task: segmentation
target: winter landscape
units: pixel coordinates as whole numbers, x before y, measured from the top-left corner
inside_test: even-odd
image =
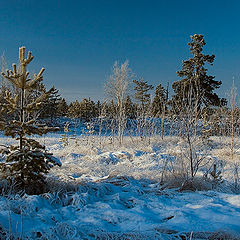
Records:
[[[1,1],[0,18],[1,31],[0,46],[1,57],[0,86],[0,240],[191,240],[240,240],[240,140],[239,73],[240,35],[231,30],[238,29],[239,15],[236,11],[240,6],[237,1],[230,1],[228,6],[220,1],[155,1],[57,1],[53,0],[31,1],[23,0],[14,5],[12,1]]]

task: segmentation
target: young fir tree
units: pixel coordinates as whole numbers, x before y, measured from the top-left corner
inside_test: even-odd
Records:
[[[133,81],[136,85],[135,84],[134,90],[136,91],[135,96],[135,98],[139,101],[141,105],[141,109],[142,113],[145,113],[145,106],[150,103],[150,96],[149,91],[153,89],[153,86],[146,83],[148,82],[143,80],[145,79],[141,78],[140,80],[133,80]]]
[[[182,62],[182,70],[178,71],[177,75],[183,79],[173,83],[172,87],[175,93],[173,97],[172,102],[173,108],[179,112],[183,110],[187,105],[187,107],[191,106],[200,108],[202,106],[219,106],[227,101],[224,99],[220,99],[217,94],[213,92],[215,89],[220,87],[221,81],[214,80],[215,76],[207,75],[207,69],[205,68],[205,64],[208,63],[212,65],[215,57],[214,55],[206,55],[202,53],[205,44],[204,35],[196,34],[191,36],[191,40],[188,44],[190,47],[190,53],[194,56]]]
[[[5,79],[9,80],[17,90],[15,95],[8,91],[5,92],[5,103],[1,104],[2,112],[7,111],[9,114],[14,112],[17,113],[17,118],[10,121],[1,121],[0,126],[6,136],[10,136],[19,142],[19,145],[6,147],[0,151],[4,156],[4,161],[0,163],[0,168],[5,178],[17,185],[20,189],[25,191],[30,194],[34,194],[42,192],[44,188],[45,179],[46,175],[52,166],[56,165],[61,166],[60,161],[54,157],[51,153],[47,152],[44,146],[37,141],[28,137],[34,134],[41,135],[57,129],[48,127],[43,125],[37,124],[36,120],[32,119],[25,119],[28,114],[41,108],[41,106],[48,97],[48,93],[44,93],[31,102],[27,102],[26,96],[41,84],[44,68],[42,68],[38,74],[34,74],[34,79],[29,78],[29,72],[27,72],[27,65],[34,59],[30,51],[26,59],[25,58],[25,47],[20,47],[19,52],[20,68],[18,71],[16,64],[13,64],[13,70],[6,70],[6,73],[2,73]]]

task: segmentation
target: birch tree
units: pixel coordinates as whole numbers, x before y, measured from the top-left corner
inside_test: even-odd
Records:
[[[124,130],[126,126],[126,111],[124,105],[124,101],[128,94],[129,94],[130,86],[130,82],[132,82],[133,75],[131,70],[129,67],[129,63],[130,62],[126,61],[122,64],[117,63],[119,62],[115,62],[113,66],[112,73],[110,77],[105,85],[105,91],[108,97],[109,98],[115,101],[116,105],[116,110],[117,114],[116,118],[117,126],[117,131],[118,135],[119,143],[122,144],[123,138]]]

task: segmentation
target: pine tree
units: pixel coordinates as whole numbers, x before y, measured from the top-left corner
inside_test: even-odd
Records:
[[[30,194],[39,193],[43,191],[45,182],[45,176],[51,167],[55,165],[61,166],[59,160],[52,156],[52,154],[46,151],[45,147],[35,140],[27,137],[33,135],[33,134],[42,135],[57,129],[54,128],[50,128],[46,126],[38,124],[35,119],[27,119],[28,114],[40,109],[42,104],[48,97],[48,93],[44,93],[31,102],[27,102],[26,96],[40,85],[43,79],[42,74],[45,68],[42,68],[38,74],[34,74],[34,79],[29,78],[29,72],[27,72],[27,66],[33,59],[32,53],[28,51],[28,56],[25,60],[25,47],[20,47],[19,52],[20,68],[18,71],[16,64],[13,64],[13,70],[6,70],[6,73],[2,73],[3,77],[12,83],[17,90],[15,95],[8,91],[5,92],[5,103],[1,104],[1,112],[16,113],[17,117],[16,119],[9,121],[1,121],[0,127],[4,132],[5,136],[10,136],[18,140],[19,145],[6,147],[0,151],[5,157],[4,161],[0,163],[0,168],[6,178],[10,181],[17,183],[18,187]]]
[[[178,71],[177,75],[183,79],[179,81],[173,83],[172,87],[173,87],[175,94],[171,102],[175,110],[182,111],[185,106],[196,106],[199,108],[203,106],[219,106],[222,104],[226,103],[226,99],[220,99],[217,94],[213,92],[213,91],[221,86],[222,82],[214,80],[215,76],[207,75],[207,69],[205,68],[205,64],[208,63],[212,65],[215,58],[215,55],[206,55],[202,53],[205,44],[204,35],[196,34],[191,36],[191,40],[188,44],[190,47],[190,53],[194,56],[182,62],[182,70]]]
[[[86,121],[90,121],[92,118],[96,117],[97,114],[96,111],[95,103],[89,98],[89,99],[84,98],[80,103],[80,110],[79,108],[80,114],[79,113],[80,117],[80,118]]]
[[[43,107],[43,109],[40,116],[42,118],[50,118],[51,120],[51,121],[59,115],[58,110],[58,106],[62,98],[60,97],[59,90],[57,89],[53,86],[48,92],[49,97],[45,100]]]
[[[111,101],[108,103],[108,102],[104,104],[103,103],[102,109],[105,108],[105,112],[107,117],[110,119],[116,119],[117,117],[117,110],[118,108],[116,102],[115,104],[113,100]],[[123,105],[123,108],[125,111],[124,107]],[[124,113],[125,115],[125,112]]]
[[[4,98],[6,90],[7,90],[11,92],[14,90],[11,83],[8,81],[2,76],[1,75],[1,80],[0,97],[0,104],[6,103],[5,98]],[[15,118],[14,113],[10,114],[7,114],[2,112],[0,116],[0,120],[7,120],[9,121]],[[4,54],[1,57],[1,71],[4,72],[7,68],[7,62],[5,57]]]
[[[156,87],[155,91],[155,95],[152,104],[152,113],[154,117],[158,117],[164,112],[165,114],[166,110],[166,107],[168,95],[167,90],[160,84]]]
[[[68,105],[65,99],[63,98],[62,97],[57,105],[57,110],[58,116],[65,117],[67,115],[68,111]]]
[[[135,119],[136,117],[136,108],[131,99],[130,96],[127,96],[124,101],[124,106],[127,118],[131,119]]]
[[[102,111],[101,112],[102,108],[102,105],[98,99],[96,106],[96,117],[99,117],[100,116]]]
[[[145,105],[149,104],[150,102],[150,94],[148,92],[153,89],[153,86],[148,84],[146,80],[145,82],[143,78],[139,79],[141,80],[133,80],[133,82],[137,85],[134,88],[135,92],[136,90],[135,97],[138,101],[139,101],[141,105],[141,109],[142,113],[145,113]]]
[[[26,93],[25,91],[25,103],[27,104],[33,102],[38,98],[44,94],[44,93],[46,94],[47,93],[45,85],[41,82],[33,89],[29,89]],[[44,100],[44,101],[41,105],[41,107],[36,109],[31,112],[26,113],[25,119],[26,121],[31,119],[35,119],[35,120],[40,117],[41,113],[43,112],[45,108],[44,107],[44,102],[48,100]],[[14,91],[12,91],[12,94],[18,94],[18,90],[17,89]],[[14,120],[16,118],[15,116]]]
[[[68,117],[73,118],[79,118],[80,116],[80,104],[77,99],[75,102],[71,102],[68,109],[68,114],[67,112]]]
[[[1,78],[1,88],[4,89],[9,89],[10,91],[11,87],[11,83],[9,83],[2,75]],[[1,56],[1,72],[4,72],[7,68],[7,61],[4,54]]]

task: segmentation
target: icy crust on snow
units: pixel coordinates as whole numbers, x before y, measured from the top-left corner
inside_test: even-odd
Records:
[[[60,192],[52,194],[48,193],[40,196],[31,196],[25,195],[21,197],[16,196],[12,199],[0,197],[0,223],[5,229],[9,229],[9,223],[11,223],[11,232],[18,237],[21,233],[25,238],[30,237],[34,239],[38,235],[44,236],[50,239],[93,239],[100,234],[108,233],[125,234],[129,233],[145,236],[153,236],[159,233],[170,232],[174,235],[193,232],[212,232],[218,230],[224,230],[240,234],[240,195],[221,193],[211,191],[180,193],[175,190],[164,189],[157,183],[153,183],[148,180],[135,180],[131,178],[123,177],[107,178],[99,182],[92,182],[81,185],[77,192]]]

